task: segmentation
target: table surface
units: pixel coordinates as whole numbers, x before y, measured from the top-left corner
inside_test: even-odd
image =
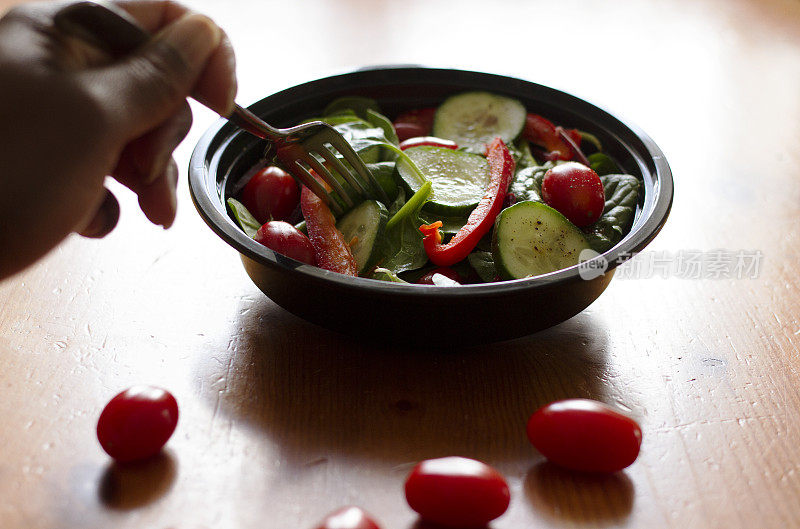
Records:
[[[134,197],[119,188],[123,211],[119,228],[102,242],[71,237],[38,264],[0,284],[0,520],[2,528],[309,528],[336,507],[356,503],[372,513],[386,529],[422,529],[401,492],[407,471],[420,459],[456,454],[484,460],[506,474],[513,495],[508,512],[492,524],[493,529],[567,527],[800,527],[800,354],[800,293],[800,4],[796,0],[522,1],[477,2],[318,0],[300,2],[195,0],[190,5],[213,16],[229,32],[239,56],[240,102],[247,104],[297,82],[369,64],[414,63],[508,73],[567,90],[617,112],[645,129],[664,151],[675,176],[675,201],[667,226],[639,258],[640,268],[624,267],[599,300],[573,319],[539,334],[510,342],[445,352],[367,344],[309,324],[276,306],[247,279],[237,254],[207,229],[191,204],[185,179],[181,182],[177,223],[168,232],[149,225],[138,212]],[[604,477],[573,474],[548,465],[525,439],[524,422],[543,403],[566,397],[591,397],[631,411],[644,430],[639,460],[622,472]],[[160,458],[131,468],[113,465],[94,437],[97,417],[110,396],[138,382],[163,386],[176,394],[182,412],[178,429]],[[195,106],[195,126],[177,154],[184,173],[193,144],[215,117]],[[16,2],[0,0],[1,10]]]

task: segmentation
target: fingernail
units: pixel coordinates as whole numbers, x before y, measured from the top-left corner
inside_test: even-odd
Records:
[[[200,14],[190,13],[163,29],[157,37],[177,51],[189,66],[199,67],[220,43],[222,33],[218,26],[209,18]]]

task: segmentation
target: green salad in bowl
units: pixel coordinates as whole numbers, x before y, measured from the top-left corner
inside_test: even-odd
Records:
[[[227,206],[244,233],[277,253],[329,271],[394,283],[452,286],[536,277],[569,267],[606,251],[621,241],[631,228],[642,197],[642,180],[622,170],[616,160],[604,151],[601,141],[589,132],[561,126],[511,97],[487,91],[467,91],[451,95],[436,107],[420,107],[387,117],[374,99],[356,96],[333,99],[316,119],[334,126],[350,143],[382,187],[384,199],[366,199],[335,218],[325,203],[297,183],[281,168],[263,161],[244,177],[235,195],[227,198]]]

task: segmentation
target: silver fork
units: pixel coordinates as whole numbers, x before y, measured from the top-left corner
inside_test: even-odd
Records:
[[[337,214],[343,213],[343,208],[311,171],[351,208],[362,198],[376,197],[388,204],[386,194],[364,163],[343,136],[331,126],[321,121],[316,121],[285,129],[272,127],[250,111],[236,104],[231,116],[223,116],[242,129],[269,142],[264,156],[276,161],[301,184],[307,187],[320,198]],[[55,26],[67,34],[77,37],[108,52],[115,57],[124,56],[147,42],[152,37],[129,14],[113,5],[100,2],[85,1],[66,6],[58,11],[54,17]],[[326,163],[349,184],[356,196],[352,196],[328,168]],[[341,161],[338,154],[346,161],[349,167]],[[195,97],[198,102],[205,104],[202,99]]]

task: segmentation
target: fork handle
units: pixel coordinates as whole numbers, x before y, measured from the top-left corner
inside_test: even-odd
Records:
[[[58,11],[54,16],[54,25],[64,33],[78,38],[109,53],[114,58],[122,58],[148,42],[153,37],[138,22],[125,11],[110,3],[99,1],[84,1],[68,5]],[[241,128],[261,138],[273,141],[280,137],[279,132],[265,123],[253,113],[235,103],[234,109],[230,116],[221,116],[228,119]],[[200,95],[192,94],[192,98],[204,105],[209,107]]]

